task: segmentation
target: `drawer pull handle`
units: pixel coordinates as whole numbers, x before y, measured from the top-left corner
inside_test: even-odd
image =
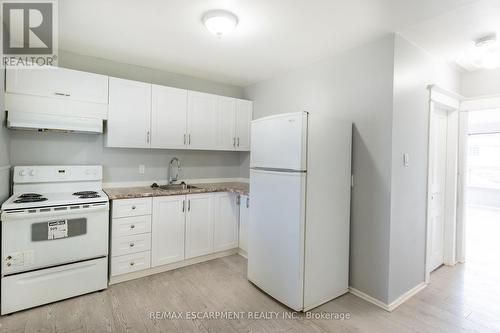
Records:
[[[131,248],[135,246],[135,244],[134,243],[130,243],[129,245]]]
[[[131,207],[132,210],[135,210],[136,208],[135,204],[134,206]]]
[[[134,262],[130,262],[130,266],[134,266],[135,263]]]
[[[135,225],[131,225],[130,228],[130,229],[134,229],[135,227]]]

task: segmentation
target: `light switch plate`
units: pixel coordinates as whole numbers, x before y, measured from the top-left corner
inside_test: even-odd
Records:
[[[409,167],[409,155],[408,153],[404,153],[403,156],[403,161],[404,167]]]

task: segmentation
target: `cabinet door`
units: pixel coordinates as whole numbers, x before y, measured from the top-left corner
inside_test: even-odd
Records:
[[[237,99],[236,102],[236,150],[243,151],[250,151],[250,123],[252,119],[253,103],[247,100],[241,100]]]
[[[151,104],[151,84],[115,78],[109,78],[109,102],[107,126],[107,139],[106,143],[108,147],[143,148],[150,148],[150,126]]]
[[[6,92],[11,93],[49,97],[88,102],[108,104],[108,76],[61,68],[47,68],[41,69],[33,68],[31,69],[7,69],[6,76]]]
[[[152,252],[151,263],[152,267],[163,265],[183,260],[184,256],[185,217],[185,196],[170,196],[166,197],[157,197],[153,198],[152,233]]]
[[[216,193],[214,196],[215,209],[214,232],[214,251],[222,251],[238,247],[238,207],[237,202],[238,196],[233,193]]]
[[[218,119],[217,96],[209,94],[190,91],[188,91],[188,114],[187,118],[188,130],[188,147],[194,149],[217,149],[218,137]]]
[[[186,259],[208,254],[213,253],[213,225],[214,219],[213,198],[213,194],[200,194],[196,195],[189,195],[186,197],[187,201],[186,210],[186,234],[185,257]]]
[[[186,147],[187,97],[187,90],[154,85],[152,85],[152,108],[151,131],[151,148],[165,148],[182,149]]]
[[[249,212],[249,208],[250,200],[249,196],[243,195],[240,197],[240,201],[239,230],[239,248],[248,253],[248,234]]]
[[[232,150],[236,149],[236,137],[235,133],[236,111],[236,101],[234,98],[219,96],[218,99],[218,106],[219,128],[218,132],[219,136],[218,148],[225,150]]]

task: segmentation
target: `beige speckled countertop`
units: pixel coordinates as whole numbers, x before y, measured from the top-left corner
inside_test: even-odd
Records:
[[[168,190],[157,188],[151,188],[150,186],[132,187],[123,187],[105,188],[104,191],[108,196],[110,200],[135,198],[163,196],[180,195],[216,192],[232,192],[244,195],[249,195],[249,184],[241,182],[223,182],[221,183],[213,183],[191,184],[198,188],[192,189],[174,189]]]

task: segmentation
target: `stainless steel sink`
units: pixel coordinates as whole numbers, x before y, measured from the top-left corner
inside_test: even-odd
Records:
[[[167,190],[182,190],[197,189],[198,187],[193,185],[185,184],[168,184],[170,185],[165,185],[159,186],[160,189]]]

